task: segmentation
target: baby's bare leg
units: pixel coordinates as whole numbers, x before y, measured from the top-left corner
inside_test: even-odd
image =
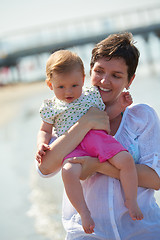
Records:
[[[80,181],[80,177],[82,169],[81,165],[79,164],[74,164],[67,162],[67,160],[66,159],[62,168],[62,176],[66,192],[69,199],[72,204],[79,214],[80,214],[82,222],[82,225],[86,233],[90,234],[94,232],[94,227],[95,225],[90,213],[90,212],[87,206],[84,198],[83,191]]]
[[[108,160],[109,162],[119,169],[120,169],[120,180],[124,191],[125,197],[125,206],[129,209],[129,213],[132,219],[135,220],[141,220],[143,219],[143,215],[141,211],[138,206],[137,201],[137,191],[138,185],[137,174],[133,158],[132,157],[128,152],[126,152],[124,151],[119,153],[112,158]]]

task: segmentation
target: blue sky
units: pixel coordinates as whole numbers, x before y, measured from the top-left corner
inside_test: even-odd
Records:
[[[140,0],[142,1],[136,0],[132,1],[126,0],[93,0],[48,0],[0,0],[0,16],[1,20],[0,23],[0,35],[1,37],[4,33],[8,33],[15,30],[23,29],[47,24],[48,23],[53,23],[70,19],[74,19],[84,17],[103,14],[111,12],[123,11],[123,10],[132,8],[141,7],[149,5],[150,6],[155,3],[159,3],[159,0]]]

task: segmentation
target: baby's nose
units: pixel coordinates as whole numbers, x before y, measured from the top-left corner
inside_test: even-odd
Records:
[[[72,93],[72,89],[71,88],[67,88],[65,92],[67,93],[65,94],[71,94]]]

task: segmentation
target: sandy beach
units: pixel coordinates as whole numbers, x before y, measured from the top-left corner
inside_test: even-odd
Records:
[[[35,82],[33,83],[21,83],[6,85],[0,87],[0,108],[2,113],[0,119],[0,125],[2,125],[6,123],[15,115],[20,103],[26,98],[31,97],[36,94],[39,93],[43,93],[46,87],[44,82]]]

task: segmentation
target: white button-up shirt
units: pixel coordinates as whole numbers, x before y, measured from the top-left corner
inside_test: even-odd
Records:
[[[154,190],[139,187],[138,190],[138,198],[137,198],[139,206],[143,213],[144,219],[140,221],[133,221],[129,215],[128,210],[124,204],[124,196],[120,181],[101,174],[95,174],[95,175],[82,182],[83,189],[86,202],[95,223],[94,234],[85,234],[85,233],[81,225],[81,220],[80,216],[72,206],[64,192],[62,218],[64,227],[67,233],[66,240],[93,240],[91,239],[104,240],[160,240],[160,209],[155,200],[154,195]],[[160,177],[160,122],[158,116],[152,108],[144,104],[138,104],[127,108],[115,137],[124,147],[130,151],[136,163],[147,165],[155,170]]]

